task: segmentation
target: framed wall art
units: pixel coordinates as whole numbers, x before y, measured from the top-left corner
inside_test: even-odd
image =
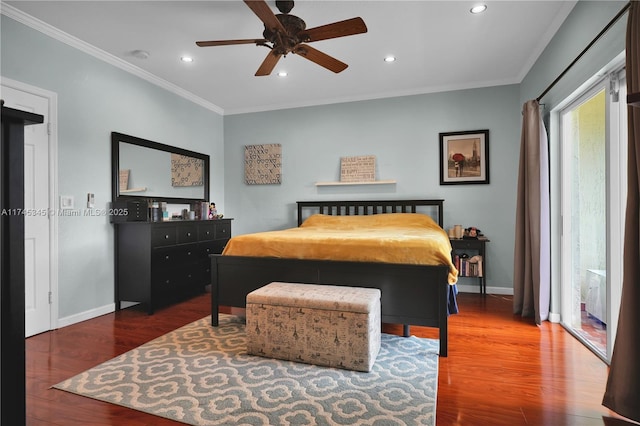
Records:
[[[259,145],[249,145],[245,146],[245,183],[249,185],[264,184],[281,184],[282,174],[282,148],[281,144],[263,144]]]
[[[489,130],[476,130],[474,131],[463,131],[443,133],[439,133],[440,143],[440,185],[463,184],[489,184]]]

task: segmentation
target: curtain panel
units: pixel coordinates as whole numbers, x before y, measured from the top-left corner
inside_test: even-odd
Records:
[[[514,313],[524,317],[533,316],[537,324],[548,319],[550,298],[550,231],[548,147],[547,136],[540,112],[540,106],[538,100],[531,100],[524,103],[518,180],[514,260]]]
[[[640,106],[628,106],[628,189],[625,225],[622,296],[617,330],[603,405],[623,416],[636,421],[640,421],[640,351],[640,200]],[[640,92],[640,2],[632,1],[629,9],[626,39],[626,68],[627,88],[629,94]]]

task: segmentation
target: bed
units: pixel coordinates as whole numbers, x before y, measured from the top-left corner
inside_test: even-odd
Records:
[[[451,262],[451,249],[446,233],[442,230],[443,200],[376,200],[372,201],[301,201],[296,203],[298,227],[287,230],[243,235],[231,238],[222,255],[211,255],[211,274],[212,326],[218,326],[219,306],[245,307],[248,293],[273,281],[369,287],[381,289],[382,295],[381,305],[383,322],[404,325],[403,334],[408,337],[411,324],[439,328],[440,356],[446,357],[448,344],[447,332],[448,314],[457,312],[454,285],[458,274]],[[444,253],[423,261],[418,253],[422,248],[413,247],[420,241],[430,239],[413,234],[423,231],[410,231],[411,235],[405,238],[382,236],[369,248],[340,250],[337,245],[352,243],[351,239],[345,237],[352,222],[365,222],[377,229],[396,225],[379,225],[396,222],[395,216],[403,220],[408,217],[420,227],[426,218],[434,224],[434,232]],[[278,249],[276,255],[268,250],[268,242],[276,237],[305,234],[306,228],[319,228],[327,234],[340,234],[329,242],[330,252],[362,252],[364,257],[341,259],[328,258],[324,247],[318,252],[309,239],[302,245],[297,241],[298,252],[309,252],[310,259],[286,253],[286,240],[280,239],[270,245]],[[378,259],[376,252],[392,252],[393,240],[399,240],[404,246],[400,262],[397,258]],[[255,238],[272,238],[260,242],[257,249],[243,249],[243,240],[251,240]],[[335,224],[344,227],[337,230],[326,229]],[[395,229],[388,229],[382,232],[393,233]],[[321,238],[313,244],[320,245]],[[353,219],[348,216],[360,216]]]

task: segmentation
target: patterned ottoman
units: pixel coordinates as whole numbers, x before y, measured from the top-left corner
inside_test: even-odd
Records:
[[[247,294],[246,317],[247,349],[249,354],[313,364],[367,372],[371,370],[380,348],[381,331],[380,290],[367,288],[274,282]]]

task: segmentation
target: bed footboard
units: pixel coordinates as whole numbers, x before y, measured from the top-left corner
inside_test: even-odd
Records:
[[[219,306],[245,307],[248,293],[273,281],[367,287],[380,289],[382,294],[381,304],[382,320],[387,323],[405,325],[405,334],[408,334],[408,325],[415,325],[435,327],[439,329],[440,356],[446,357],[448,344],[447,313],[449,286],[447,279],[449,267],[419,265],[313,260],[211,255],[211,276],[212,326],[218,326]]]

